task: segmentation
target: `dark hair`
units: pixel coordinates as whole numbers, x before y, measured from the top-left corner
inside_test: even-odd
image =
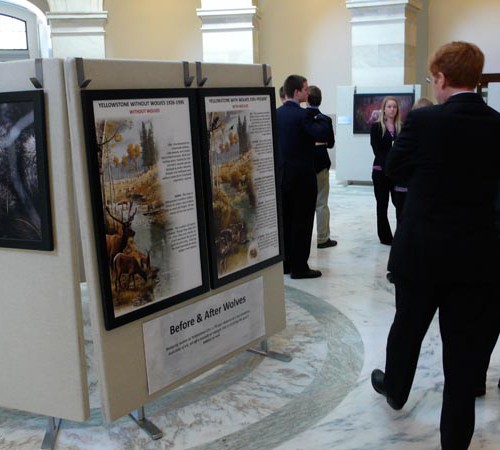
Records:
[[[321,91],[317,86],[313,85],[310,85],[308,89],[308,103],[312,106],[320,107],[322,99],[322,95]]]
[[[302,76],[298,75],[289,75],[286,79],[283,85],[284,91],[287,98],[293,98],[295,90],[302,90],[305,82],[308,80]]]
[[[444,45],[437,50],[430,59],[429,64],[429,70],[435,76],[440,72],[444,74],[448,82],[451,87],[459,87],[475,88],[480,80],[484,64],[484,53],[474,44],[461,41],[455,41]]]
[[[283,87],[282,85],[279,89],[279,95],[280,99],[284,99],[285,97],[284,85]]]

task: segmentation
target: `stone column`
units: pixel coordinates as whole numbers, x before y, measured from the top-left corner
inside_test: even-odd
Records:
[[[417,83],[417,16],[422,7],[422,0],[346,0],[346,6],[351,12],[352,54],[352,85],[384,85],[413,84]]]
[[[105,53],[104,26],[107,20],[107,12],[103,10],[103,0],[48,0],[50,11],[46,15],[51,30],[52,48],[52,53],[53,57],[74,57],[97,58],[105,58]]]
[[[259,48],[258,35],[260,18],[256,7],[251,0],[201,0],[202,7],[197,10],[197,14],[202,23],[203,55],[203,61],[208,62],[235,63],[259,63]]]

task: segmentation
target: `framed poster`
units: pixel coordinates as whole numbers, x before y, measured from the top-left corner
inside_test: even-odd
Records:
[[[44,102],[44,92],[39,91],[0,93],[0,247],[53,251],[53,245],[47,148],[46,144]]]
[[[353,103],[354,107],[353,116],[353,134],[369,134],[372,124],[378,121],[380,116],[383,99],[387,96],[391,96],[397,99],[400,109],[401,120],[404,122],[415,101],[415,93],[399,93],[395,94],[391,93],[361,94],[355,93]]]
[[[273,88],[235,88],[217,89],[199,90],[202,137],[202,154],[207,205],[207,217],[211,280],[214,287],[220,286],[283,260],[282,253],[278,191],[276,181],[275,93]]]
[[[208,290],[206,243],[199,149],[195,91],[186,89],[82,91],[89,181],[90,185],[105,324],[108,330],[191,298]]]

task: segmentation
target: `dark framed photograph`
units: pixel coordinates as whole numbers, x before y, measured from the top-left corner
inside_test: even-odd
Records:
[[[206,248],[206,240],[195,91],[186,89],[82,91],[82,99],[86,141],[89,183],[91,194],[104,313],[105,327],[109,330],[191,298],[209,290]]]
[[[234,88],[216,89],[199,89],[202,137],[202,154],[207,205],[207,216],[211,279],[213,287],[218,287],[276,263],[282,260],[282,243],[280,205],[277,186],[276,171],[275,95],[274,88]]]
[[[383,99],[388,96],[396,97],[400,108],[401,121],[404,122],[415,101],[415,95],[412,91],[411,93],[399,93],[395,94],[391,93],[361,94],[355,93],[353,103],[353,134],[369,134],[372,124],[378,121],[380,116]]]
[[[0,93],[0,247],[49,251],[53,250],[52,223],[50,201],[50,191],[45,123],[44,91],[31,91]]]

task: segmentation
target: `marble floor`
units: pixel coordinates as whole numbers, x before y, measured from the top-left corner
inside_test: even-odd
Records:
[[[375,207],[371,187],[336,184],[332,177],[331,205],[333,238],[339,241],[338,247],[318,250],[313,244],[310,266],[322,270],[323,277],[312,280],[293,280],[286,276],[287,329],[269,340],[270,349],[294,356],[289,364],[245,352],[145,407],[147,417],[165,433],[161,440],[151,441],[127,416],[107,425],[102,422],[94,373],[90,371],[92,415],[86,423],[63,421],[56,444],[55,450],[253,449],[306,450],[336,449],[343,450],[430,450],[439,448],[438,426],[442,391],[441,346],[436,320],[425,339],[411,397],[402,411],[395,412],[372,390],[369,379],[371,370],[376,367],[383,368],[386,336],[394,313],[394,287],[385,280],[385,269],[389,248],[378,243],[375,231]],[[500,391],[496,386],[500,373],[500,348],[492,356],[486,396],[476,402],[476,430],[470,449],[500,450]],[[0,408],[0,450],[30,450],[39,448],[43,437],[46,418]]]

